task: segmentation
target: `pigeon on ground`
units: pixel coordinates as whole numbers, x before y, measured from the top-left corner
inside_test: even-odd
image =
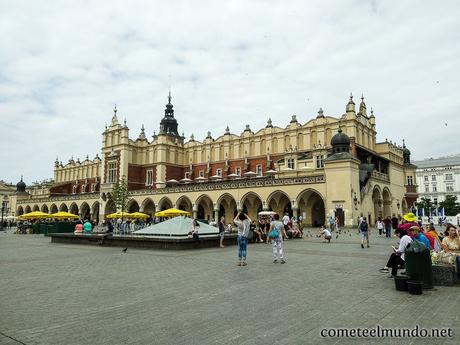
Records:
[[[336,239],[340,236],[337,234],[336,237]]]
[[[126,253],[128,248],[124,248],[122,251],[122,253]]]
[[[349,236],[351,237],[352,236],[350,232]]]

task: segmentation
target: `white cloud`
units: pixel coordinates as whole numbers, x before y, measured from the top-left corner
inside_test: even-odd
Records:
[[[460,107],[458,99],[460,50],[457,24],[460,19],[460,7],[456,1],[308,1],[240,1],[129,1],[42,2],[28,1],[3,1],[0,5],[0,113],[2,178],[15,182],[23,173],[27,181],[52,177],[53,162],[56,156],[65,161],[71,156],[83,158],[88,154],[92,157],[99,151],[104,124],[111,120],[113,104],[117,103],[121,120],[126,117],[134,139],[144,123],[149,137],[157,130],[164,111],[168,87],[172,86],[174,104],[180,132],[203,139],[209,129],[215,138],[223,133],[227,123],[233,133],[240,133],[248,123],[256,131],[271,117],[276,125],[285,126],[293,113],[303,123],[315,116],[321,106],[327,115],[338,116],[344,112],[350,90],[358,98],[363,91],[368,107],[375,110],[379,140],[387,138],[400,143],[404,136],[415,158],[458,153],[455,139]]]

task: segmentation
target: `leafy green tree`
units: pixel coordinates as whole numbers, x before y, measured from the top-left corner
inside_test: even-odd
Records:
[[[127,209],[128,202],[130,201],[130,193],[128,189],[128,183],[125,176],[123,176],[122,179],[117,182],[114,186],[111,195],[110,193],[110,198],[114,203],[116,207],[117,211],[125,212]]]
[[[425,213],[426,215],[429,211],[434,209],[435,207],[433,203],[430,198],[421,198],[421,201],[416,203],[415,204],[418,209],[425,209]]]
[[[453,195],[447,195],[444,201],[441,201],[439,204],[440,207],[444,208],[445,214],[447,216],[453,216],[457,215],[460,211],[460,204],[457,200],[457,196]]]

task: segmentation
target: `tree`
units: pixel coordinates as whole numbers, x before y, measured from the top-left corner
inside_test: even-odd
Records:
[[[419,210],[421,209],[425,209],[425,214],[427,214],[431,210],[435,208],[435,207],[430,198],[421,198],[421,200],[420,202],[416,202],[415,205]]]
[[[457,196],[453,195],[447,195],[444,201],[441,201],[439,204],[440,207],[443,208],[446,216],[453,216],[457,215],[460,211],[460,204],[457,200]]]
[[[120,180],[115,184],[111,194],[110,198],[114,203],[117,210],[118,211],[125,212],[126,209],[127,211],[127,205],[130,200],[130,193],[128,189],[128,183],[124,175],[121,180]]]

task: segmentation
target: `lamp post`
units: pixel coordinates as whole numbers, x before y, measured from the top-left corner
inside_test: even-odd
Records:
[[[1,220],[0,227],[0,231],[3,231],[4,229],[4,213],[7,207],[7,204],[8,198],[5,194],[2,199],[1,214]]]
[[[357,210],[358,199],[357,198],[356,192],[354,192],[353,202],[355,207],[355,210]]]

